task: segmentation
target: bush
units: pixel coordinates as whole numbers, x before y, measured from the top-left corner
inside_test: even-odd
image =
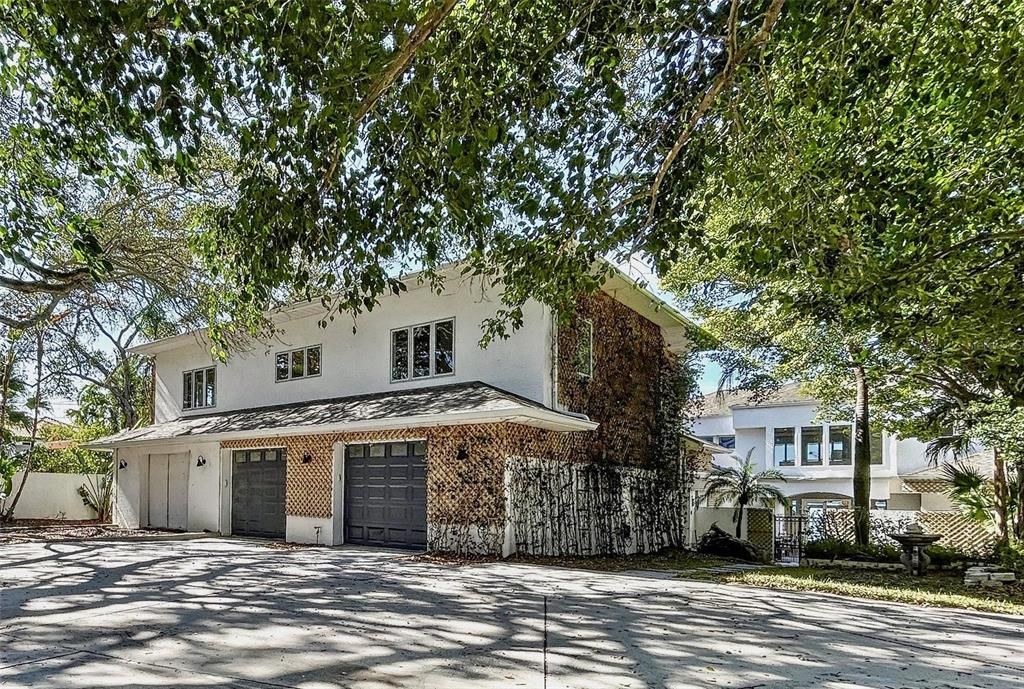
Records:
[[[806,557],[815,559],[848,560],[871,562],[900,562],[901,548],[885,544],[873,543],[866,546],[859,546],[852,542],[842,539],[828,538],[811,541],[805,544],[804,553]],[[957,564],[976,561],[983,558],[957,549],[943,546],[932,545],[927,550],[932,566],[939,568],[947,568]],[[1021,551],[1021,566],[1024,566],[1024,551]]]
[[[1004,546],[998,549],[996,553],[996,558],[1001,566],[1016,571],[1019,575],[1024,575],[1024,543],[1019,542],[1011,545]]]
[[[861,546],[846,540],[833,538],[824,538],[806,543],[804,549],[804,555],[809,558],[818,559],[836,559],[873,562],[900,562],[900,549],[891,545],[873,544]]]

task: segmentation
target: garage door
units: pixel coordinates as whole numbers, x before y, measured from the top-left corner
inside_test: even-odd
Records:
[[[395,547],[426,548],[426,487],[425,442],[424,441],[346,446],[344,511],[345,541],[349,543]]]
[[[188,476],[189,466],[189,453],[179,453],[175,454],[149,454],[148,521],[150,527],[164,529],[185,530],[187,526]]]
[[[234,450],[232,457],[232,510],[231,521],[233,534],[268,537],[285,537],[285,480],[286,472],[285,451],[281,449]]]

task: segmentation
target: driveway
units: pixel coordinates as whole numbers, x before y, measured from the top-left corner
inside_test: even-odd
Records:
[[[360,687],[484,688],[489,687],[727,687],[916,688],[973,687],[1024,688],[1024,618],[858,601],[811,593],[791,593],[682,581],[657,573],[613,574],[496,563],[457,567],[428,563],[398,553],[355,548],[282,550],[249,541],[213,538],[186,542],[136,543],[31,543],[0,546],[0,680],[3,687]]]

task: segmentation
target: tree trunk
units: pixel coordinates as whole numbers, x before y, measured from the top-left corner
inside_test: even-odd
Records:
[[[36,335],[36,376],[33,417],[30,442],[23,474],[19,486],[6,510],[0,517],[0,522],[6,522],[13,519],[14,512],[24,489],[27,479],[33,468],[34,452],[38,436],[40,416],[43,356],[43,333],[41,329]]]
[[[740,504],[737,509],[736,529],[735,534],[737,539],[743,538],[741,535],[742,531],[742,525],[745,507],[743,504]]]
[[[853,484],[853,501],[855,536],[857,545],[868,545],[870,532],[870,509],[871,469],[869,415],[868,387],[863,366],[854,364],[854,373],[856,389],[854,449]]]
[[[993,478],[995,517],[998,545],[1005,545],[1009,543],[1008,516],[1008,506],[1009,498],[1005,463],[1000,450],[993,448]]]
[[[1015,464],[1015,468],[1017,475],[1016,521],[1015,519],[1014,537],[1017,542],[1024,542],[1024,462],[1019,462]]]

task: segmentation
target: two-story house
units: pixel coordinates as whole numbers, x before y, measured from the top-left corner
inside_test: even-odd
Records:
[[[819,418],[818,403],[794,384],[784,386],[769,399],[755,402],[748,393],[710,394],[705,397],[700,415],[693,423],[692,432],[701,439],[732,450],[732,455],[715,455],[714,462],[721,465],[741,460],[749,454],[758,471],[772,467],[781,472],[787,481],[776,484],[791,501],[790,509],[796,514],[831,507],[851,507],[852,497],[854,423],[848,419],[828,420]],[[902,439],[878,429],[872,429],[870,438],[872,459],[871,504],[873,509],[906,510],[947,510],[953,508],[938,482],[926,484],[912,480],[917,476],[931,476],[939,470],[929,466],[925,443],[915,439]]]
[[[409,292],[383,298],[380,306],[350,322],[320,326],[325,313],[320,303],[295,305],[272,314],[277,336],[234,352],[225,364],[213,359],[203,331],[136,346],[134,353],[152,357],[155,367],[154,423],[119,433],[90,445],[114,452],[116,470],[116,518],[119,524],[285,538],[289,541],[327,544],[354,543],[507,554],[527,546],[538,552],[655,547],[669,527],[641,511],[646,509],[618,483],[581,474],[570,481],[587,483],[594,494],[619,491],[597,508],[580,503],[587,490],[539,491],[528,482],[554,481],[551,466],[574,465],[640,468],[650,465],[663,443],[665,376],[674,375],[675,354],[687,348],[689,323],[677,312],[619,272],[595,295],[582,298],[572,322],[562,323],[539,301],[526,304],[522,326],[508,338],[480,347],[480,322],[494,314],[500,296],[452,267],[442,294],[411,279]],[[584,546],[576,544],[583,532],[600,532]]]

